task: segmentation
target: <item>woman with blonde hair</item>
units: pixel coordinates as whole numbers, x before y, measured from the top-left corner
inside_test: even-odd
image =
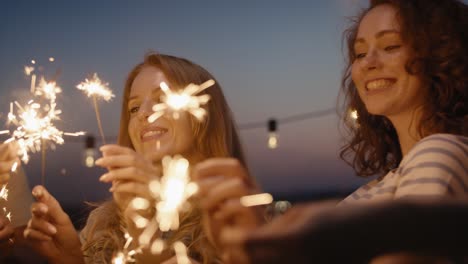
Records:
[[[187,113],[182,113],[177,120],[166,114],[150,124],[147,119],[152,113],[152,106],[159,102],[162,92],[160,86],[161,82],[167,83],[172,90],[182,89],[191,83],[199,85],[214,78],[210,73],[200,66],[185,59],[161,54],[148,54],[142,63],[138,64],[129,74],[124,88],[118,145],[107,145],[100,147],[104,157],[96,161],[96,165],[109,169],[108,173],[101,176],[100,181],[112,183],[113,199],[104,203],[91,212],[86,225],[78,237],[68,217],[61,209],[57,201],[41,186],[35,187],[32,192],[38,201],[32,208],[32,219],[25,232],[25,236],[34,242],[35,248],[49,259],[53,263],[111,263],[112,259],[125,243],[124,233],[128,232],[132,237],[137,237],[140,233],[128,216],[127,205],[133,197],[144,197],[150,199],[148,182],[161,176],[159,163],[164,156],[169,155],[181,154],[193,164],[210,157],[234,157],[246,165],[232,115],[218,82],[200,93],[209,95],[211,99],[205,106],[207,116],[200,122]],[[194,263],[217,263],[219,259],[207,235],[202,230],[201,215],[196,201],[191,200],[191,209],[181,215],[179,229],[164,236],[168,244],[181,240],[187,247],[189,256]],[[158,256],[150,254],[148,249],[136,256],[137,263],[173,263],[175,258],[170,250]],[[154,212],[147,212],[149,217],[154,217]]]

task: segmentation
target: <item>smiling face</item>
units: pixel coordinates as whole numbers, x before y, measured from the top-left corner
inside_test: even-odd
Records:
[[[405,115],[411,116],[416,108],[422,105],[424,101],[424,90],[418,77],[410,74],[406,71],[405,66],[408,60],[411,51],[410,46],[403,42],[395,8],[387,4],[382,4],[372,9],[365,15],[360,24],[354,46],[354,59],[351,70],[353,82],[357,88],[360,97],[365,105],[368,112],[374,115],[382,115],[392,119]]]
[[[152,106],[159,102],[160,95],[163,93],[160,88],[160,83],[164,82],[171,86],[163,72],[156,67],[146,66],[138,73],[131,86],[127,109],[130,116],[128,127],[128,131],[130,139],[137,153],[147,156],[151,155],[153,160],[161,159],[166,155],[172,155],[176,154],[189,155],[193,150],[194,138],[189,117],[186,113],[182,113],[177,120],[163,116],[152,123],[147,122],[147,117],[153,113]]]

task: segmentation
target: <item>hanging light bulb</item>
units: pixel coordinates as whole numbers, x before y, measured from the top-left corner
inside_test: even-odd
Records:
[[[84,158],[84,162],[85,166],[89,167],[93,167],[94,165],[96,155],[95,146],[95,137],[92,135],[88,135],[85,139],[85,145]]]
[[[277,124],[277,121],[274,119],[270,119],[269,121],[268,119],[268,129],[269,135],[268,142],[268,146],[270,149],[274,149],[277,148],[278,144]]]

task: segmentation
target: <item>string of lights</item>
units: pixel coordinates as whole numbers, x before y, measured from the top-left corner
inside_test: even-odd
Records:
[[[329,115],[336,113],[336,108],[329,108],[327,109],[323,109],[311,112],[302,113],[281,118],[271,118],[267,120],[266,125],[268,132],[268,147],[272,149],[277,148],[278,144],[278,137],[277,130],[278,124],[286,124],[300,122],[306,120],[317,118]],[[92,135],[87,135],[85,138],[85,155],[84,160],[86,166],[91,167],[93,166],[95,157],[96,156],[95,149],[95,142],[100,140],[100,138],[97,138]],[[237,127],[241,130],[249,130],[261,128],[265,127],[265,122],[263,121],[261,122],[253,122],[241,124]],[[114,142],[117,140],[117,136],[106,136],[104,139],[108,142]],[[76,142],[76,140],[71,139],[72,142]]]
[[[307,120],[314,119],[334,114],[336,114],[336,108],[327,108],[309,112],[301,113],[280,118],[270,118],[266,121],[260,121],[238,124],[238,130],[250,130],[264,128],[266,127],[268,132],[268,139],[267,143],[269,148],[273,149],[278,147],[278,138],[277,129],[279,125],[282,125],[300,122]],[[84,138],[80,137],[72,137],[67,139],[67,142],[82,143],[83,141],[85,145],[84,158],[84,162],[86,166],[93,167],[95,157],[96,156],[95,149],[96,142],[99,142],[103,140],[106,142],[116,142],[118,137],[114,135],[101,137],[96,137],[91,134],[87,134]]]

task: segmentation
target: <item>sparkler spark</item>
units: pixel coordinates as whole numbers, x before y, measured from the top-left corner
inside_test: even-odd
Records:
[[[146,218],[136,213],[131,216],[132,220],[138,228],[145,228],[138,238],[138,242],[141,247],[150,248],[152,254],[159,254],[163,251],[165,244],[163,239],[157,238],[151,241],[157,231],[165,232],[178,229],[179,225],[179,212],[183,210],[188,198],[198,191],[198,186],[189,180],[189,161],[179,155],[173,157],[167,156],[162,159],[163,169],[163,175],[160,180],[154,180],[149,183],[150,193],[156,202],[152,203],[146,199],[138,197],[133,199],[128,205],[137,212],[141,210],[155,209],[157,215]],[[179,255],[184,256],[184,252],[178,244]],[[185,263],[183,257],[180,257],[181,261],[177,263]]]
[[[0,191],[0,199],[2,199],[6,201],[8,200],[8,193],[7,184],[6,184],[4,185],[3,185]],[[12,218],[11,212],[8,211],[6,207],[3,207],[3,212],[5,217],[11,222],[11,218]]]
[[[18,155],[25,164],[29,161],[29,157],[28,152],[38,152],[42,150],[42,169],[44,178],[45,156],[45,150],[48,144],[54,149],[55,144],[64,144],[63,135],[77,136],[85,134],[83,132],[71,133],[65,133],[55,127],[53,122],[60,119],[61,110],[57,109],[56,101],[57,95],[63,90],[53,82],[47,82],[42,77],[39,86],[35,88],[34,95],[43,97],[49,101],[43,106],[31,99],[25,106],[20,105],[17,101],[10,103],[10,111],[8,115],[8,123],[16,125],[16,129],[11,133],[11,137],[5,141],[7,143],[13,141],[18,142]],[[14,105],[18,108],[17,114],[14,113]]]
[[[260,193],[262,194],[257,194],[244,196],[240,198],[240,202],[243,206],[248,207],[262,205],[269,204],[273,202],[273,198],[271,194],[267,193]]]
[[[98,76],[97,73],[94,73],[93,78],[89,80],[87,79],[76,86],[78,89],[84,91],[87,95],[89,97],[96,97],[104,99],[105,101],[109,101],[111,98],[115,96],[109,88],[108,85],[110,84],[101,81]]]
[[[3,185],[0,191],[0,199],[2,199],[6,201],[8,200],[8,193],[7,184],[6,184],[4,185]]]
[[[180,264],[189,264],[191,263],[187,255],[187,249],[185,245],[182,242],[178,241],[174,243],[174,250],[176,254],[177,263]]]
[[[95,72],[91,80],[85,79],[85,81],[75,86],[80,90],[84,91],[88,97],[92,97],[99,129],[102,140],[105,145],[106,143],[105,138],[103,130],[97,102],[97,98],[101,98],[106,101],[108,101],[115,96],[109,88],[108,85],[110,84],[101,81]]]
[[[187,111],[201,121],[206,114],[206,110],[200,106],[206,104],[210,100],[210,96],[206,94],[198,96],[195,95],[215,84],[214,80],[209,80],[199,85],[193,84],[192,83],[180,91],[172,91],[164,81],[160,83],[161,90],[165,93],[161,97],[162,102],[153,106],[154,113],[148,117],[148,121],[151,123],[163,115],[168,111],[172,112],[175,119],[177,119],[182,111]]]
[[[115,257],[113,258],[112,263],[115,264],[135,263],[136,261],[134,257],[137,254],[141,253],[141,247],[137,247],[139,248],[133,250],[129,250],[129,247],[133,240],[133,238],[127,233],[126,232],[124,236],[126,240],[123,250],[117,253]]]
[[[27,76],[28,76],[33,72],[35,68],[31,66],[24,66],[24,71]]]

